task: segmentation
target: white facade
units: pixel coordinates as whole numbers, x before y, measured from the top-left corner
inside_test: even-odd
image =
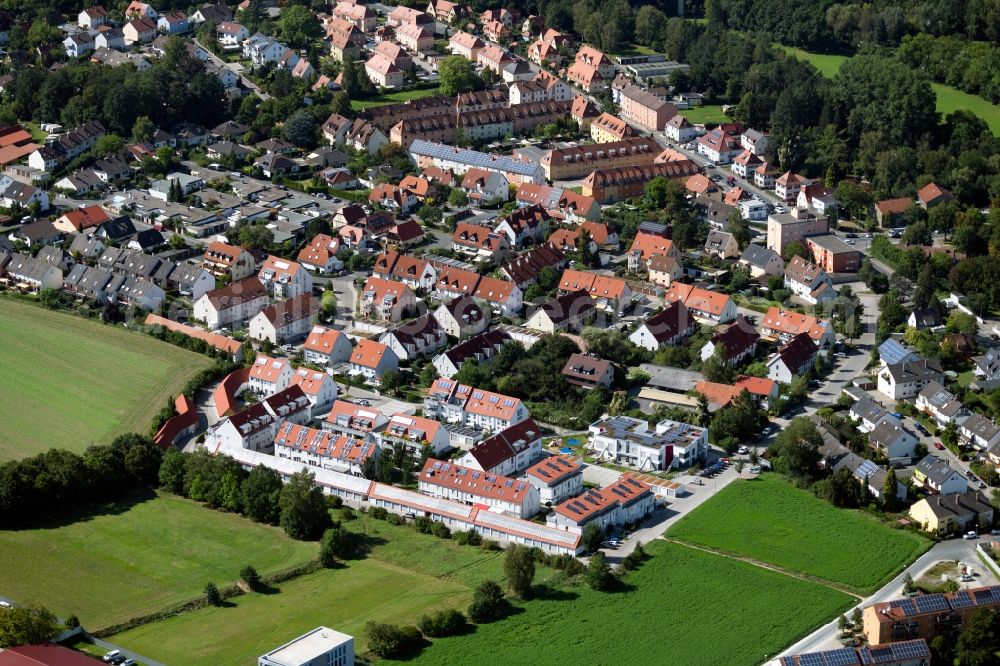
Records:
[[[258,658],[258,666],[354,666],[355,660],[354,640],[352,636],[321,626]]]

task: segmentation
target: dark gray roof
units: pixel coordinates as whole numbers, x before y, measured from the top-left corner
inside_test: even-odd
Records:
[[[917,464],[916,469],[935,485],[940,485],[949,479],[952,475],[957,474],[961,477],[961,474],[949,465],[947,461],[932,454],[928,454]]]
[[[891,365],[907,361],[918,361],[920,357],[910,349],[894,338],[887,338],[878,348],[879,357],[886,365]]]
[[[985,495],[977,491],[962,493],[954,493],[943,495],[930,495],[925,500],[933,513],[940,518],[953,516],[958,517],[966,516],[973,513],[978,514],[991,511],[992,507]]]
[[[763,268],[774,258],[781,258],[774,250],[754,243],[750,243],[741,255],[740,259],[756,267]]]
[[[412,154],[453,161],[470,166],[502,171],[525,176],[536,176],[543,170],[540,165],[533,163],[521,162],[510,157],[494,155],[468,149],[454,147],[444,144],[432,142],[421,139],[416,139],[411,143],[410,150]]]

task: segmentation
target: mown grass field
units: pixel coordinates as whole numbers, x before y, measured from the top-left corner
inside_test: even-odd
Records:
[[[352,108],[357,111],[376,106],[381,106],[400,102],[404,102],[440,94],[440,91],[436,88],[425,88],[427,89],[405,90],[390,92],[363,100],[352,100]]]
[[[626,56],[651,55],[657,54],[657,51],[644,45],[634,44],[626,44],[619,50],[611,54],[611,58],[616,58]]]
[[[847,586],[861,592],[872,591],[931,546],[930,541],[914,533],[892,529],[859,512],[836,508],[776,476],[766,475],[753,481],[736,481],[676,523],[667,533],[668,537],[746,557]]]
[[[210,366],[211,361],[206,357],[133,332],[6,298],[0,298],[0,365],[3,369],[0,393],[3,417],[0,421],[0,460],[26,457],[56,446],[80,452],[93,443],[108,443],[115,435],[130,431],[146,432],[155,414],[197,371]]]
[[[961,109],[970,111],[985,121],[995,135],[1000,136],[1000,106],[990,103],[981,97],[964,92],[952,87],[937,83],[931,83],[937,97],[936,105],[937,111],[944,116]],[[813,53],[796,48],[778,45],[787,52],[799,59],[811,62],[826,78],[833,78],[848,56]]]
[[[231,607],[202,609],[123,632],[108,639],[166,664],[249,664],[259,655],[321,624],[355,635],[359,653],[365,649],[362,632],[365,623],[371,620],[413,625],[427,611],[448,608],[467,609],[473,587],[486,578],[502,579],[502,554],[419,534],[407,527],[396,527],[365,517],[344,524],[352,530],[366,535],[372,548],[367,558],[346,562],[343,568],[321,571],[277,585],[275,593],[243,595],[233,598]],[[535,580],[543,580],[553,572],[541,569]]]
[[[2,593],[18,602],[45,605],[62,618],[75,613],[86,628],[92,631],[199,596],[208,581],[221,586],[237,581],[241,567],[251,563],[263,574],[292,567],[317,557],[317,544],[293,541],[279,529],[259,524],[238,516],[208,509],[190,501],[167,494],[64,525],[16,531],[0,531],[0,560],[3,564]]]
[[[653,557],[627,579],[633,589],[612,593],[599,593],[581,585],[523,604],[523,611],[501,622],[477,627],[473,634],[437,640],[413,661],[422,665],[543,663],[549,666],[573,666],[596,663],[681,664],[692,666],[755,666],[851,605],[851,597],[821,585],[806,582],[728,558],[657,540],[647,547]]]
[[[686,118],[690,123],[695,124],[713,123],[718,124],[730,121],[730,117],[723,113],[721,105],[705,105],[698,107],[693,107],[689,109],[679,111],[679,114]]]

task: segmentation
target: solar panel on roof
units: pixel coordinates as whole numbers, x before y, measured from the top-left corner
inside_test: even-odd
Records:
[[[962,590],[954,595],[950,600],[950,604],[953,609],[967,608],[972,606],[973,602],[968,592]]]
[[[906,641],[892,644],[891,647],[895,657],[897,660],[914,659],[930,656],[929,650],[924,640],[916,640],[912,641]]]
[[[869,478],[877,472],[879,468],[873,462],[866,460],[857,468],[856,474],[861,478]]]
[[[820,653],[808,653],[806,654],[799,655],[799,662],[800,666],[825,666],[823,658]]]
[[[824,653],[828,666],[852,666],[860,663],[857,653],[853,648],[843,648],[838,650],[834,650]]]
[[[920,612],[936,612],[948,610],[948,605],[943,595],[935,594],[931,595],[916,596],[915,601],[917,607]]]
[[[873,663],[878,664],[894,660],[893,652],[891,646],[871,648],[869,650]]]

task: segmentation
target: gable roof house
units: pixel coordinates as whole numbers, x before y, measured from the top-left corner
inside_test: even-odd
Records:
[[[949,191],[941,187],[935,183],[929,183],[917,191],[917,201],[920,206],[925,209],[929,209],[941,203],[951,201],[955,198]]]
[[[863,397],[853,403],[848,413],[849,417],[855,422],[859,431],[863,433],[869,433],[884,423],[888,423],[895,426],[900,426],[900,419],[873,399],[869,394],[865,393]]]
[[[265,307],[269,300],[268,292],[254,275],[231,283],[221,288],[210,291],[195,301],[193,312],[194,318],[205,323],[211,330],[239,325],[253,317]]]
[[[751,278],[757,279],[763,275],[774,276],[782,275],[784,271],[784,262],[775,250],[750,242],[741,255],[738,263],[749,267]]]
[[[835,333],[830,322],[808,315],[772,306],[765,314],[760,324],[761,335],[766,339],[786,342],[801,332],[806,332],[819,349],[827,349],[835,343]]]
[[[523,301],[523,295],[519,287],[511,282],[487,276],[483,276],[479,282],[473,294],[474,298],[489,304],[494,314],[506,317],[513,317],[520,313]]]
[[[597,358],[586,354],[574,353],[568,359],[561,372],[562,376],[571,384],[587,389],[603,386],[609,389],[614,381],[614,367],[609,361]]]
[[[877,372],[877,391],[895,400],[914,398],[931,382],[942,382],[944,377],[940,363],[935,359],[922,359],[915,361],[908,361],[887,365]]]
[[[203,264],[214,276],[227,276],[235,282],[256,273],[256,264],[252,255],[242,247],[230,245],[219,241],[213,241],[207,247],[203,256]]]
[[[311,293],[304,293],[297,296],[269,305],[251,319],[249,323],[249,337],[258,340],[268,340],[273,343],[278,344],[306,336],[312,328],[318,316],[319,302]]]
[[[959,425],[958,430],[960,441],[978,450],[989,452],[991,461],[996,463],[997,444],[1000,444],[1000,429],[993,420],[979,414],[972,414]]]
[[[433,288],[432,296],[442,301],[463,296],[472,296],[475,292],[481,276],[477,273],[465,269],[448,266],[441,266]]]
[[[939,426],[944,427],[949,423],[954,422],[958,426],[971,415],[970,410],[953,394],[937,381],[930,381],[919,393],[915,401],[915,405],[918,410],[932,417]]]
[[[768,377],[777,382],[788,384],[797,376],[807,373],[813,366],[818,350],[809,335],[805,333],[799,333],[770,356],[767,362]]]
[[[904,461],[908,464],[913,457],[918,441],[914,435],[902,426],[885,420],[874,428],[869,434],[869,445],[874,449],[880,452],[891,461]]]
[[[805,260],[799,256],[794,256],[785,269],[784,284],[787,289],[807,303],[814,305],[819,302],[835,299],[837,295],[832,280],[823,268]]]
[[[536,205],[518,208],[501,218],[494,231],[505,235],[512,246],[523,246],[530,243],[537,244],[543,242],[548,235],[551,217],[541,205]]]
[[[627,255],[628,259],[628,270],[632,272],[639,272],[646,269],[646,264],[654,255],[664,255],[680,261],[681,257],[679,252],[671,240],[651,233],[640,231],[635,236]]]
[[[585,289],[559,295],[538,307],[528,318],[525,324],[526,328],[541,331],[545,333],[556,333],[566,331],[578,331],[591,322],[596,317],[596,307],[593,299]]]
[[[499,265],[505,262],[511,251],[511,245],[506,235],[501,233],[493,232],[490,228],[467,222],[458,222],[452,237],[453,250],[470,256],[474,259],[494,263]]]
[[[390,348],[400,360],[412,361],[418,357],[430,354],[438,350],[447,343],[447,335],[444,330],[430,313],[426,313],[414,320],[397,325],[381,335],[378,341]]]
[[[460,296],[444,302],[434,311],[433,315],[439,324],[448,335],[459,339],[480,334],[487,329],[489,321],[487,314],[475,301],[475,299],[467,296]]]
[[[353,350],[350,341],[345,334],[335,329],[326,328],[321,326],[314,326],[307,337],[302,347],[304,358],[307,362],[322,366],[328,366],[347,361]]]
[[[907,320],[907,327],[914,328],[919,330],[930,329],[934,329],[942,325],[942,321],[940,313],[936,308],[914,308]]]
[[[452,500],[465,504],[489,507],[494,512],[525,519],[529,518],[537,513],[540,507],[539,490],[522,479],[515,479],[429,458],[419,476],[419,490],[421,494]]]
[[[968,491],[968,483],[966,477],[960,472],[951,467],[945,459],[929,453],[917,463],[913,473],[913,478],[915,482],[940,495],[955,494],[961,494]]]
[[[650,317],[629,336],[630,341],[640,347],[654,352],[663,346],[676,345],[695,331],[697,324],[682,300],[676,300],[666,304],[664,309]]]
[[[481,365],[485,365],[490,362],[504,345],[511,341],[510,335],[500,329],[494,329],[477,334],[437,355],[433,360],[433,364],[439,375],[449,379],[459,372],[467,361],[474,360]]]
[[[412,289],[405,284],[372,276],[367,279],[359,297],[358,308],[359,316],[384,321],[399,322],[416,308],[416,297]]]
[[[20,285],[30,291],[35,292],[45,289],[60,289],[63,284],[63,271],[57,266],[42,259],[38,259],[29,255],[14,253],[12,254],[0,254],[0,277],[6,280],[8,284],[16,286]]]
[[[551,243],[544,243],[536,246],[521,254],[514,257],[500,269],[505,278],[511,281],[523,290],[537,282],[539,275],[543,269],[550,268],[558,272],[565,268],[568,264],[568,260],[564,254]]]
[[[533,419],[528,418],[503,430],[476,444],[457,460],[458,464],[473,469],[477,469],[487,473],[507,476],[523,472],[542,455],[541,446],[542,432]]]
[[[353,375],[359,375],[372,383],[378,383],[386,372],[398,370],[398,356],[386,345],[369,339],[360,339],[354,349],[349,360],[349,372]]]
[[[760,336],[755,327],[748,322],[743,316],[736,318],[734,322],[714,335],[700,350],[701,359],[705,361],[711,358],[719,348],[725,361],[730,367],[736,367],[745,359],[753,357],[756,351]]]
[[[373,266],[373,274],[384,279],[400,281],[415,290],[423,289],[428,291],[433,288],[437,275],[437,270],[428,260],[401,253],[396,248],[388,247],[377,256]]]
[[[706,290],[696,286],[674,281],[664,294],[664,303],[678,301],[683,301],[691,315],[700,322],[711,324],[720,324],[732,321],[737,317],[737,308],[734,302],[728,294]]]
[[[610,312],[624,313],[631,306],[633,297],[631,289],[625,280],[618,278],[605,276],[594,273],[567,268],[563,273],[560,279],[558,288],[561,294],[582,290],[586,290],[595,301],[597,306]]]

